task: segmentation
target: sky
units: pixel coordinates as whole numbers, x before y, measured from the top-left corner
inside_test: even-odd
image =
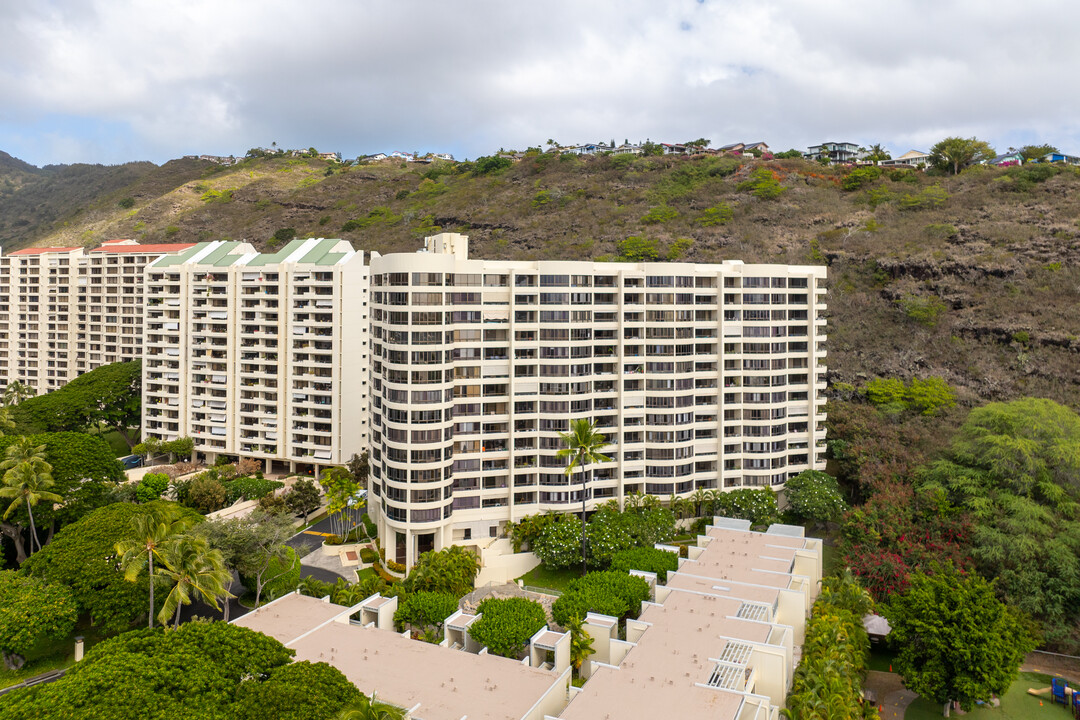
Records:
[[[1000,150],[1043,141],[1080,155],[1080,3],[1063,0],[543,0],[183,0],[13,0],[0,3],[0,149],[34,165],[82,162],[112,164],[136,160],[159,162],[189,154],[243,155],[251,147],[315,148],[348,156],[391,151],[450,152],[460,159],[547,143],[710,140],[714,144],[766,141],[775,151],[833,141],[883,145],[895,155],[929,147],[946,136],[979,137]]]

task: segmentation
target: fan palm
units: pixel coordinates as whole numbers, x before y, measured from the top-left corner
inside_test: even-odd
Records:
[[[40,551],[41,545],[37,537],[32,507],[42,500],[58,504],[63,500],[61,496],[47,490],[55,484],[51,475],[51,466],[42,459],[34,461],[25,461],[6,469],[2,479],[3,485],[0,489],[0,498],[11,498],[11,502],[3,515],[3,519],[7,519],[21,502],[25,502],[29,517],[31,540],[30,552],[34,553],[34,544]]]
[[[190,528],[193,518],[182,517],[177,506],[147,506],[144,511],[132,517],[130,527],[131,531],[129,539],[116,543],[115,549],[120,558],[120,563],[124,571],[126,580],[133,582],[147,569],[149,578],[149,627],[153,629],[154,603],[154,587],[156,579],[154,564],[155,556],[160,562],[162,547]]]
[[[593,423],[587,419],[582,418],[571,422],[570,431],[566,433],[559,433],[566,446],[556,452],[558,457],[571,459],[564,473],[570,478],[577,467],[581,467],[582,519],[582,575],[587,573],[586,541],[586,477],[585,466],[589,463],[608,462],[612,459],[599,452],[607,445],[606,437],[595,430]]]
[[[159,623],[166,624],[170,615],[175,615],[175,627],[179,626],[181,606],[190,604],[193,598],[199,596],[216,610],[221,610],[217,599],[233,597],[225,587],[231,576],[225,565],[221,552],[210,548],[208,541],[203,536],[180,535],[164,545],[160,553],[161,565],[160,574],[174,583],[166,598],[158,615]]]

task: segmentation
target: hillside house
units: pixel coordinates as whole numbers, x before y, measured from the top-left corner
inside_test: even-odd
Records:
[[[826,159],[831,164],[853,163],[864,157],[866,153],[857,144],[846,142],[835,142],[829,141],[816,146],[810,146],[804,155],[805,159],[816,160]]]
[[[1000,167],[1005,167],[1018,166],[1024,164],[1024,157],[1020,151],[1011,151],[1007,153],[999,155],[985,162],[984,164]]]
[[[1053,152],[1045,155],[1039,159],[1039,162],[1048,163],[1061,163],[1069,165],[1080,165],[1080,157],[1057,152]]]
[[[930,154],[925,152],[912,149],[899,157],[888,160],[879,161],[878,165],[882,167],[908,167],[915,168],[928,166],[930,162]]]

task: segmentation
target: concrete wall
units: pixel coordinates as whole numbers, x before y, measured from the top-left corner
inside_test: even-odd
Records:
[[[487,547],[480,550],[481,569],[475,581],[475,586],[480,587],[492,582],[499,584],[511,582],[516,578],[521,576],[540,565],[540,560],[533,552],[513,553],[510,541],[506,539],[499,539]]]

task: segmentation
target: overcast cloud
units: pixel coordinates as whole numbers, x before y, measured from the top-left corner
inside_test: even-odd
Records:
[[[349,156],[379,151],[445,151],[471,158],[499,149],[557,142],[712,139],[713,145],[764,140],[778,150],[832,140],[883,144],[895,153],[927,148],[946,135],[979,136],[999,149],[1039,141],[1080,154],[1080,43],[1073,37],[1080,24],[1080,3],[1039,0],[560,0],[527,3],[508,0],[306,0],[37,0],[0,3],[0,149],[32,163],[162,161],[188,153],[242,154],[252,146],[315,147]]]

